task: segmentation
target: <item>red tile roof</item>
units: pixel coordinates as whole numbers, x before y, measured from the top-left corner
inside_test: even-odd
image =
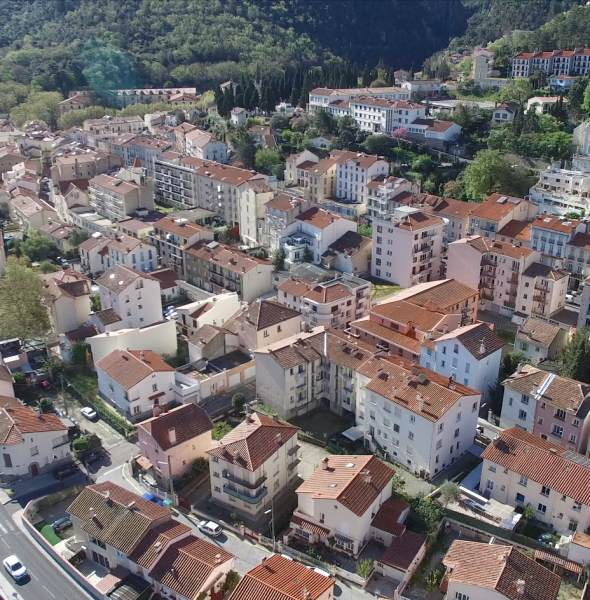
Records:
[[[161,551],[171,542],[180,536],[184,536],[191,531],[190,527],[173,519],[171,519],[149,531],[146,535],[135,548],[129,557],[131,561],[144,568],[149,569]]]
[[[416,556],[422,547],[426,542],[425,536],[406,530],[400,537],[394,537],[392,543],[385,552],[379,559],[379,561],[391,567],[405,571],[410,567]]]
[[[0,408],[0,444],[10,445],[23,442],[22,435],[47,432],[67,432],[67,428],[55,414],[51,413],[37,415],[33,409],[23,406],[11,406]]]
[[[499,221],[513,211],[517,205],[524,201],[524,199],[512,197],[507,195],[503,195],[495,192],[482,202],[472,213],[472,217],[477,217],[483,219],[495,221]],[[507,199],[502,202],[498,202],[498,200],[503,197]]]
[[[444,225],[444,222],[442,218],[426,214],[419,211],[404,216],[396,226],[401,229],[411,231],[418,231],[440,225]]]
[[[120,384],[124,389],[129,390],[143,380],[152,374],[158,372],[174,372],[174,368],[169,365],[157,354],[151,350],[141,351],[114,350],[96,363],[96,367]]]
[[[406,529],[404,524],[398,522],[402,514],[410,505],[397,497],[392,497],[383,503],[372,522],[372,526],[380,531],[384,531],[398,537],[402,535]]]
[[[495,237],[499,237],[503,236],[525,242],[530,242],[531,222],[520,221],[512,219],[503,228],[498,231]]]
[[[552,230],[553,231],[570,234],[580,223],[580,221],[575,219],[566,219],[551,215],[541,215],[535,219],[535,220],[532,224],[533,227]]]
[[[216,243],[210,248],[211,240],[203,240],[188,248],[186,251],[189,255],[193,256],[205,262],[217,265],[232,272],[240,274],[245,273],[259,266],[264,266],[269,267],[273,265],[270,262],[253,257],[225,244]]]
[[[296,220],[307,223],[319,229],[323,229],[327,227],[337,220],[341,218],[339,215],[317,207],[309,209],[300,215],[296,217]]]
[[[307,531],[322,536],[328,536],[330,532],[330,529],[316,524],[308,520],[304,519],[294,514],[291,518],[290,523],[296,526],[300,526]]]
[[[150,274],[154,277],[160,282],[160,286],[161,290],[167,290],[177,286],[179,278],[173,270],[169,269],[160,269],[152,272]]]

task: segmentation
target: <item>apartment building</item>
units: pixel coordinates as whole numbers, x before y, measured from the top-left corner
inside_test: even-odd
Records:
[[[255,351],[256,359],[256,380],[257,392],[262,402],[284,417],[289,418],[304,414],[321,406],[327,407],[334,412],[355,421],[358,391],[359,367],[375,354],[376,350],[366,343],[353,339],[342,331],[316,327],[310,331],[284,338],[279,342],[262,347]]]
[[[495,239],[501,242],[506,242],[515,246],[529,248],[530,246],[531,231],[532,223],[523,221],[511,220],[499,230]]]
[[[395,86],[390,87],[376,88],[344,88],[340,89],[320,88],[315,88],[310,92],[309,97],[308,112],[313,114],[319,110],[326,110],[334,116],[343,116],[343,114],[350,114],[349,101],[357,97],[366,97],[381,98],[387,100],[404,100],[409,101],[411,98],[411,91]]]
[[[42,414],[41,410],[23,406],[5,404],[0,410],[0,423],[2,423],[2,432],[0,439],[3,447],[2,474],[2,479],[7,482],[17,479],[32,477],[49,472],[70,460],[68,429],[58,416],[52,413]]]
[[[390,100],[383,98],[358,96],[349,100],[350,115],[354,118],[357,125],[360,129],[374,133],[388,133],[400,127],[408,127],[418,119],[425,119],[426,109],[424,105],[404,100]]]
[[[321,264],[322,255],[328,250],[330,245],[342,237],[346,232],[357,232],[357,223],[318,207],[313,207],[294,217],[293,223],[284,227],[279,243],[286,253],[286,263],[290,265],[303,260],[305,247],[311,255],[310,263]]]
[[[90,180],[88,189],[90,204],[96,211],[100,215],[112,220],[118,220],[134,214],[136,210],[141,209],[153,211],[155,207],[152,191],[148,189],[129,182],[102,173]]]
[[[125,235],[116,234],[113,238],[108,240],[99,253],[100,257],[100,266],[98,271],[90,271],[94,273],[103,272],[116,265],[127,266],[133,269],[145,272],[154,270],[158,265],[158,252],[156,247],[142,240]]]
[[[581,297],[580,306],[577,324],[577,327],[581,329],[585,326],[590,326],[590,281],[586,278],[581,284]]]
[[[185,152],[190,156],[207,161],[213,161],[221,163],[226,163],[228,158],[227,145],[208,132],[195,128],[184,135]]]
[[[397,357],[388,356],[370,359],[359,368],[359,383],[356,422],[365,434],[365,446],[370,450],[402,464],[409,470],[427,479],[438,475],[467,452],[475,437],[481,396],[480,392],[421,366],[411,364]]]
[[[573,50],[566,50],[558,49],[551,51],[547,51],[521,52],[516,54],[512,62],[512,77],[529,77],[537,70],[543,70],[548,75],[585,75],[588,71],[590,67],[590,49],[586,48],[578,47]]]
[[[302,279],[292,278],[286,280],[278,286],[278,302],[287,307],[299,311],[302,315],[302,321],[311,327],[322,326],[335,329],[348,329],[352,321],[367,316],[370,308],[371,284],[365,280],[357,278],[348,274],[344,274],[334,279],[319,283],[313,283]]]
[[[590,421],[587,417],[590,404],[590,386],[540,369],[531,365],[522,365],[513,375],[504,381],[504,397],[500,423],[503,428],[515,427],[541,437],[556,445],[581,454],[587,454],[590,429]]]
[[[72,210],[83,209],[89,207],[88,182],[87,178],[82,180],[66,181],[59,182],[55,187],[50,185],[50,199],[51,199],[58,218],[63,223],[73,224]]]
[[[301,197],[292,195],[285,193],[279,193],[273,199],[266,203],[265,208],[266,209],[264,222],[259,224],[261,229],[260,238],[262,245],[270,248],[273,253],[279,249],[281,240],[284,231],[296,228],[296,218],[314,206],[308,201]]]
[[[53,332],[57,335],[75,330],[89,322],[91,309],[90,298],[90,280],[73,269],[68,269],[40,276],[47,294],[50,316]]]
[[[213,241],[203,240],[186,249],[186,278],[189,283],[214,294],[221,293],[224,289],[233,292],[237,292],[240,300],[249,303],[272,290],[272,283],[271,278],[273,267],[272,263],[250,256],[227,245]]]
[[[314,203],[324,203],[335,197],[337,190],[336,186],[337,166],[336,160],[332,158],[326,158],[318,162],[304,161],[296,166],[296,183],[299,188],[303,190],[303,197]]]
[[[187,250],[193,245],[203,241],[208,243],[213,241],[214,237],[213,231],[184,219],[172,219],[167,217],[157,221],[148,237],[149,241],[157,250],[162,266],[171,268],[183,279],[187,279]]]
[[[590,525],[590,500],[587,493],[590,488],[590,471],[586,457],[566,449],[540,437],[517,428],[512,428],[501,432],[496,440],[485,449],[482,455],[483,463],[480,485],[481,492],[497,501],[515,508],[530,505],[535,512],[535,518],[552,527],[557,534],[571,535],[577,531],[585,532]]]
[[[514,246],[508,243],[480,236],[469,236],[448,245],[447,276],[480,290],[480,308],[511,318],[517,308],[517,300],[523,272],[539,262],[541,257],[540,252],[527,248]]]
[[[110,237],[104,236],[100,233],[95,233],[79,245],[80,264],[81,268],[84,273],[99,273],[103,271],[103,255],[100,253],[110,240]]]
[[[357,276],[365,276],[369,274],[370,270],[372,251],[372,238],[362,236],[358,232],[348,231],[337,240],[328,246],[328,250],[321,255],[322,265],[328,269],[333,269],[342,273],[349,274],[353,274]]]
[[[117,133],[117,134],[128,133],[138,134],[142,132],[144,128],[144,120],[139,116],[106,116],[99,119],[88,119],[83,122],[83,129],[94,134]]]
[[[120,108],[139,103],[145,104],[154,103],[171,103],[172,99],[179,96],[186,95],[188,100],[193,101],[193,97],[197,95],[197,90],[193,87],[188,87],[178,88],[149,88],[108,90],[108,96],[116,106]]]
[[[561,266],[570,272],[571,283],[573,289],[577,289],[582,280],[586,279],[590,274],[590,235],[586,233],[576,233],[566,246],[566,254],[565,259]]]
[[[585,234],[586,225],[577,219],[570,220],[563,217],[543,215],[536,218],[531,227],[531,248],[538,250],[542,253],[541,262],[550,266],[563,267],[566,255],[567,247],[578,233]]]
[[[247,245],[251,247],[259,247],[261,244],[262,232],[262,224],[266,215],[266,210],[265,205],[275,196],[275,190],[265,179],[251,179],[246,185],[242,193],[239,203],[239,228],[241,240]]]
[[[533,263],[521,273],[521,282],[518,288],[518,294],[516,305],[517,312],[524,315],[547,319],[556,313],[565,306],[565,296],[569,287],[569,272],[537,263]]]
[[[284,181],[286,186],[295,185],[301,185],[304,176],[303,169],[301,169],[302,173],[298,173],[298,167],[302,165],[313,164],[317,165],[320,161],[319,157],[309,150],[306,149],[298,153],[292,154],[286,158],[285,164]]]
[[[129,266],[114,265],[97,280],[99,290],[101,311],[97,314],[98,318],[106,310],[113,309],[119,325],[114,329],[147,327],[162,320],[162,311],[160,287],[159,281],[150,274],[135,270]]]
[[[240,303],[236,292],[224,292],[207,299],[194,302],[176,308],[178,314],[177,325],[178,333],[187,338],[192,337],[199,329],[205,325],[210,325],[222,327],[240,308]]]
[[[426,214],[412,208],[399,208],[394,210],[392,220],[374,219],[375,230],[370,275],[405,287],[409,287],[418,283],[433,281],[441,277],[441,267],[444,219]]]
[[[536,215],[538,209],[532,202],[520,198],[516,198],[494,193],[476,207],[470,216],[469,231],[470,235],[478,235],[494,239],[497,233],[512,220],[525,221],[532,221]]]
[[[477,205],[467,202],[457,200],[450,198],[441,198],[433,207],[433,215],[443,219],[445,221],[444,232],[443,249],[446,250],[447,244],[451,243],[456,240],[459,240],[469,235],[469,221],[471,216]]]
[[[272,499],[282,492],[294,479],[297,473],[296,468],[300,461],[297,456],[299,448],[297,441],[298,428],[280,420],[276,417],[271,417],[255,412],[220,440],[215,442],[208,452],[209,458],[212,501],[239,514],[255,519],[270,505]]]
[[[369,155],[362,153],[355,153],[348,150],[333,150],[330,154],[330,158],[336,160],[336,198],[366,204],[368,203],[368,191],[367,186],[371,180],[389,173],[389,165],[386,160],[375,155]]]
[[[558,352],[562,350],[567,344],[570,336],[568,332],[558,325],[550,323],[538,318],[532,317],[528,317],[518,329],[514,345],[514,351],[521,353],[526,360],[530,361],[533,365],[537,365],[545,360],[555,358]]]
[[[170,141],[159,138],[154,138],[143,135],[141,136],[136,136],[130,139],[128,137],[111,139],[106,143],[106,147],[115,154],[122,156],[125,165],[130,166],[135,164],[137,159],[149,175],[154,175],[154,169],[155,161],[160,159],[164,153],[170,149],[172,145]]]
[[[319,536],[319,541],[326,542],[329,537],[335,538],[335,549],[357,557],[371,539],[371,525],[379,509],[391,496],[391,480],[396,471],[373,456],[331,456],[323,459],[322,463],[302,484],[297,490],[298,506],[291,519],[292,528],[299,537],[311,541],[312,536]]]
[[[134,422],[152,415],[154,405],[164,405],[174,400],[174,368],[168,365],[159,355],[151,351],[137,351],[115,350],[97,362],[95,366],[97,374],[99,395],[113,406],[130,421]]]
[[[106,172],[123,166],[123,161],[121,157],[107,153],[81,149],[80,150],[55,156],[53,162],[50,172],[50,176],[54,185],[59,182],[85,179],[89,179]]]
[[[12,221],[18,223],[22,232],[26,234],[29,229],[39,229],[51,222],[57,220],[57,215],[53,207],[30,191],[19,188],[9,201],[10,216]]]
[[[415,184],[403,178],[382,174],[373,178],[366,184],[367,192],[367,212],[369,217],[374,218],[383,218],[387,215],[392,214],[393,208],[400,205],[392,202],[395,198],[403,196],[404,192],[410,195],[415,188]]]
[[[493,598],[497,600],[532,599],[557,600],[561,584],[561,577],[544,566],[510,545],[483,543],[455,539],[442,561],[446,571],[440,586],[448,598]]]

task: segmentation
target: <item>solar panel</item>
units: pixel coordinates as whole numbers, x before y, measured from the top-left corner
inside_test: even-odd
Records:
[[[577,454],[573,452],[567,451],[562,456],[576,463],[586,467],[590,469],[590,459],[584,456]]]

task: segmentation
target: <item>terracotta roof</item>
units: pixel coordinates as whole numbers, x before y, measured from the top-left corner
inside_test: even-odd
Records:
[[[314,166],[315,166],[319,163],[309,160],[300,163],[295,167],[299,170],[307,170]]]
[[[167,548],[150,573],[150,577],[179,594],[187,598],[195,599],[215,569],[229,561],[233,562],[235,556],[217,545],[195,536],[191,535],[171,545]]]
[[[300,215],[296,217],[297,220],[308,224],[319,229],[323,229],[327,227],[337,220],[341,218],[339,215],[318,207],[314,207],[309,209]]]
[[[533,263],[528,266],[522,274],[527,277],[541,277],[553,280],[558,280],[569,275],[567,271],[554,268],[549,266],[538,263]]]
[[[491,329],[487,323],[480,323],[482,322],[460,327],[438,338],[437,342],[457,339],[471,355],[478,361],[502,349],[505,344],[495,331]]]
[[[417,231],[439,225],[444,225],[444,222],[442,218],[434,216],[419,211],[403,216],[396,225],[398,228],[410,231]]]
[[[490,461],[549,488],[559,494],[564,495],[590,507],[590,468],[584,464],[586,457],[569,451],[565,448],[537,436],[516,428],[511,428],[500,433],[498,438],[483,451],[482,457]]]
[[[105,174],[101,174],[89,180],[90,187],[97,186],[104,188],[122,195],[125,195],[139,189],[137,185]]]
[[[573,536],[572,543],[586,548],[590,549],[590,535],[584,533],[579,531],[576,531]]]
[[[74,229],[72,226],[67,225],[57,222],[52,222],[45,225],[38,230],[54,238],[62,240],[68,238]]]
[[[73,298],[79,297],[90,294],[89,284],[90,280],[83,275],[72,269],[68,269],[46,274],[41,276],[43,283],[51,297],[56,300],[62,296]]]
[[[157,221],[154,225],[155,230],[160,229],[167,232],[176,234],[183,237],[188,238],[200,231],[209,231],[207,228],[189,221],[182,223],[178,223],[173,218],[166,217]]]
[[[257,332],[286,321],[293,318],[301,318],[301,313],[293,309],[291,309],[275,301],[263,300],[256,300],[248,306],[246,314],[246,321],[255,326]]]
[[[254,413],[251,418],[244,421],[220,440],[213,442],[213,447],[208,451],[209,455],[218,457],[231,464],[235,464],[250,471],[254,471],[265,463],[276,451],[279,446],[283,444],[296,434],[299,428],[281,421],[276,422],[271,417],[258,413]],[[277,437],[280,433],[280,443]]]
[[[145,242],[137,238],[123,234],[118,233],[116,237],[108,241],[107,248],[123,254],[127,254],[144,243],[146,247],[150,246]]]
[[[15,406],[0,408],[0,444],[10,445],[22,442],[22,435],[27,434],[62,431],[61,432],[67,431],[67,427],[62,422],[56,415],[52,413],[37,415],[33,409],[23,406],[19,407]]]
[[[590,249],[590,234],[582,233],[576,233],[574,237],[568,244],[568,245],[572,246],[586,249]]]
[[[528,317],[518,331],[516,338],[548,349],[562,329],[557,325],[553,325],[545,321],[532,317]]]
[[[211,240],[204,240],[189,247],[186,251],[188,254],[208,263],[214,264],[227,270],[240,274],[245,273],[260,266],[272,267],[272,263],[261,259],[256,258],[225,244],[216,243],[210,248]]]
[[[530,222],[520,221],[512,219],[504,227],[497,232],[496,237],[503,236],[525,242],[530,242],[531,226],[532,226]]]
[[[434,282],[430,282],[414,286],[397,294],[393,298],[403,299],[413,304],[427,308],[429,310],[437,310],[441,312],[451,311],[456,312],[455,307],[467,301],[478,295],[478,291],[465,285],[457,280],[451,279],[447,279]],[[391,302],[386,300],[383,304]]]
[[[353,297],[354,295],[349,289],[340,283],[335,283],[337,284],[329,285],[319,284],[315,286],[304,295],[304,298],[316,303],[327,304]]]
[[[298,297],[302,296],[311,289],[312,282],[300,278],[290,277],[278,286],[277,290]]]
[[[288,559],[278,554],[271,554],[264,563],[247,572],[234,591],[231,596],[231,600],[304,600],[304,591],[307,591],[309,600],[316,600],[321,597],[327,597],[326,592],[334,587],[334,580],[316,572],[302,564]]]
[[[239,185],[259,175],[258,173],[252,173],[251,171],[233,166],[223,164],[210,161],[204,161],[201,166],[197,168],[197,173],[202,176],[229,183],[233,185]],[[188,164],[188,160],[183,158],[182,162]]]
[[[310,362],[318,360],[322,357],[323,353],[316,348],[311,342],[312,336],[304,336],[306,337],[293,341],[284,339],[283,343],[270,345],[255,352],[258,353],[270,354],[277,363],[284,369],[289,369],[299,365],[306,364]]]
[[[198,329],[189,339],[189,343],[201,348],[214,339],[218,335],[224,333],[233,333],[223,328],[208,324],[205,324]]]
[[[114,308],[108,308],[110,309],[105,309],[94,314],[100,320],[103,325],[107,325],[122,321],[121,317],[117,313]]]
[[[459,218],[466,219],[469,217],[478,205],[473,203],[466,202],[449,198],[444,198],[439,204],[434,207],[434,213],[451,217],[455,216]]]
[[[443,564],[447,567],[447,573],[451,568],[449,582],[470,586],[482,589],[494,590],[510,600],[556,600],[561,583],[560,577],[511,546],[497,545],[455,540],[443,560]],[[524,581],[524,589],[522,595],[518,591],[518,581]]]
[[[392,356],[370,359],[360,367],[359,372],[370,380],[364,387],[428,420],[436,422],[457,402],[465,396],[481,396],[480,392],[453,381],[453,390],[449,385],[449,378],[436,373],[418,365],[413,365],[407,360]]]
[[[177,276],[175,272],[170,269],[161,269],[153,271],[149,273],[160,282],[160,286],[161,290],[167,290],[177,286],[179,277]]]
[[[385,552],[379,559],[379,561],[391,567],[405,571],[409,569],[416,556],[422,547],[426,542],[425,536],[406,530],[400,537],[394,537],[392,543]]]
[[[150,350],[142,351],[114,350],[96,363],[96,367],[101,370],[118,383],[125,389],[129,390],[154,372],[174,372],[174,368],[170,366],[156,353]]]
[[[142,422],[137,426],[148,432],[163,451],[187,442],[212,430],[213,425],[207,413],[200,407],[193,403],[189,403],[173,409],[166,413],[161,413],[158,417],[154,417]],[[175,430],[175,442],[172,442],[170,438],[170,430]]]
[[[291,196],[285,193],[280,193],[275,196],[275,198],[266,203],[265,206],[268,209],[275,209],[283,212],[287,212],[293,209],[302,204],[308,203],[303,198],[295,196]]]
[[[399,498],[391,497],[381,505],[372,523],[372,527],[391,534],[395,536],[401,536],[406,529],[404,523],[399,523],[402,513],[411,506]]]
[[[335,159],[337,164],[345,164],[351,161],[358,167],[366,170],[378,161],[384,161],[385,159],[375,155],[370,155],[363,153],[359,153],[346,150],[332,150],[329,157]]]
[[[94,325],[88,325],[86,326],[81,326],[73,330],[66,333],[65,335],[69,342],[72,343],[84,341],[88,338],[99,334],[99,332]]]
[[[335,160],[331,158],[325,158],[318,163],[313,165],[309,168],[311,175],[318,176],[322,175],[336,164]]]
[[[532,225],[533,227],[552,230],[553,231],[570,234],[580,223],[580,221],[575,219],[566,219],[551,215],[541,215],[536,218]]]
[[[125,554],[129,554],[137,545],[149,529],[163,521],[171,519],[171,512],[167,509],[137,495],[111,482],[108,481],[86,487],[67,509],[68,513],[84,521],[82,528],[91,536],[99,539]]]
[[[291,524],[300,526],[306,530],[312,533],[322,536],[328,536],[330,532],[330,529],[314,523],[300,517],[296,515],[292,515],[290,522]]]
[[[377,338],[380,340],[384,340],[398,347],[404,348],[414,354],[419,355],[421,351],[421,341],[384,326],[367,318],[353,321],[352,326],[357,329]]]
[[[191,531],[190,527],[173,519],[171,519],[150,530],[147,534],[137,545],[129,557],[131,561],[146,569],[150,568],[160,553],[167,545],[180,536],[184,536]]]
[[[514,245],[508,242],[503,242],[486,238],[482,238],[487,246],[488,252],[510,257],[514,259],[519,259],[530,256],[535,251],[529,248]]]
[[[537,398],[542,402],[547,402],[558,408],[575,413],[580,409],[586,396],[590,393],[590,385],[547,372],[530,365],[523,365],[519,373],[518,371],[503,381],[503,385],[516,392]],[[535,384],[537,388],[537,393],[533,393]]]
[[[353,455],[341,456],[331,455],[323,459],[322,466],[318,467],[302,484],[296,491],[297,494],[309,493],[313,499],[327,499],[336,500],[357,516],[362,516],[369,508],[385,487],[391,485],[391,479],[396,471],[373,456],[359,455]]]
[[[472,213],[472,217],[495,221],[499,221],[515,209],[517,205],[525,201],[521,198],[517,198],[496,193],[491,195],[481,203],[478,206]],[[503,197],[507,199],[500,203],[498,200]]]
[[[423,332],[434,330],[445,317],[444,313],[439,313],[435,311],[429,310],[405,300],[389,302],[385,304],[378,305],[371,307],[371,315],[385,318],[394,322],[406,325],[410,323],[416,326],[417,329]]]
[[[120,265],[114,265],[99,278],[97,280],[98,285],[104,287],[113,292],[118,293],[122,291],[138,279],[147,279],[157,281],[153,276],[147,273],[138,271],[134,269]]]
[[[98,246],[103,246],[107,244],[110,238],[104,236],[96,237],[91,236],[86,240],[79,245],[79,248],[84,250],[89,251]]]

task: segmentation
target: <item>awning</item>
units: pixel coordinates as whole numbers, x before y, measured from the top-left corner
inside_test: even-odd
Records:
[[[152,464],[147,458],[143,456],[140,456],[136,458],[136,462],[139,467],[147,471],[147,470],[151,469],[153,465]]]
[[[165,392],[163,391],[149,397],[148,399],[150,400],[154,400],[159,398],[163,396],[165,396]]]
[[[347,430],[341,433],[341,435],[352,441],[355,441],[364,437],[364,434],[361,428],[357,427],[352,427]]]

